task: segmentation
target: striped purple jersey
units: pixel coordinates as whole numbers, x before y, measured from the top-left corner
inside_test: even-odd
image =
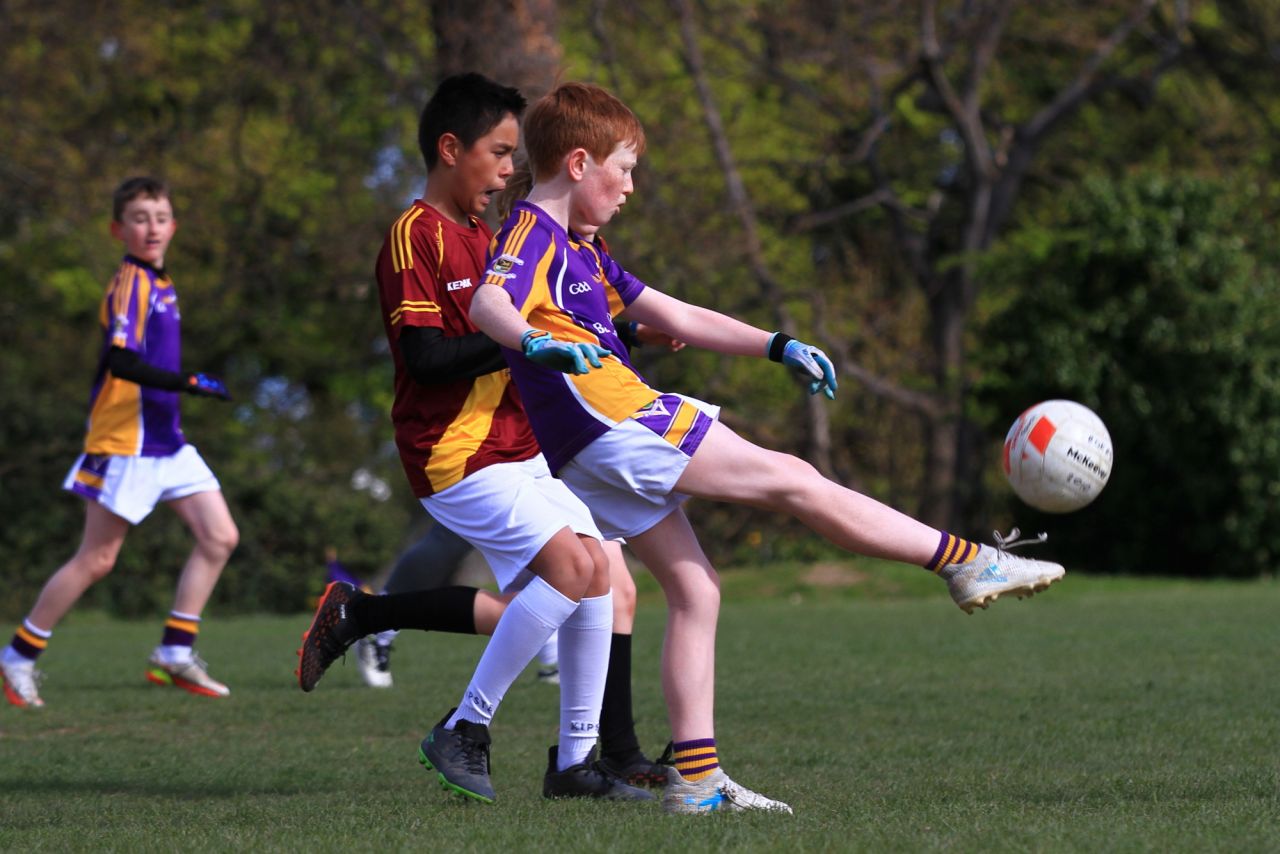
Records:
[[[165,456],[173,454],[186,443],[180,427],[179,393],[140,385],[114,377],[106,367],[107,356],[112,346],[136,351],[148,364],[175,373],[180,372],[180,318],[176,292],[168,275],[131,256],[126,256],[106,290],[99,312],[103,341],[90,399],[90,412],[84,450],[88,454],[132,456]]]
[[[520,201],[495,238],[484,282],[504,288],[521,314],[534,328],[548,331],[558,339],[599,344],[614,354],[602,359],[603,367],[577,377],[531,362],[518,351],[503,349],[520,393],[530,422],[550,468],[554,473],[591,442],[659,397],[633,367],[611,321],[644,290],[645,284],[622,268],[604,249],[564,229],[537,206]]]

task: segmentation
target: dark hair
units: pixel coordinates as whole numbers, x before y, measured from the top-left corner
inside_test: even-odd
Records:
[[[113,193],[113,219],[119,222],[127,205],[135,199],[141,197],[151,199],[167,198],[172,201],[168,187],[163,181],[147,176],[136,176],[125,180]]]
[[[526,106],[526,100],[516,89],[499,84],[477,73],[472,72],[444,78],[423,109],[419,123],[418,142],[427,170],[433,169],[438,161],[438,140],[446,133],[452,133],[468,148],[502,121],[507,114],[520,118]]]

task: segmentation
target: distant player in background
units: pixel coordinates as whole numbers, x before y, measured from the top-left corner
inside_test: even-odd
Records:
[[[203,609],[239,537],[216,478],[180,428],[179,393],[229,400],[224,383],[209,375],[181,369],[180,316],[176,290],[165,269],[165,255],[176,228],[169,190],[160,180],[140,176],[126,181],[114,192],[112,235],[122,242],[126,255],[108,287],[100,308],[102,347],[91,393],[88,426],[84,449],[62,486],[85,500],[85,524],[78,552],[48,580],[34,606],[0,656],[6,698],[16,706],[41,707],[34,664],[50,641],[53,629],[87,589],[112,571],[130,525],[137,525],[161,502],[168,503],[195,536],[196,544],[180,574],[172,610],[146,670],[147,680],[208,697],[226,697],[230,689],[209,676],[205,665],[193,652]]]
[[[673,766],[663,798],[664,809],[676,813],[702,813],[721,809],[791,812],[791,807],[734,783],[720,766],[714,732],[715,637],[719,606],[719,580],[680,506],[691,495],[791,514],[834,544],[850,552],[918,564],[944,578],[956,603],[968,612],[1002,595],[1031,595],[1064,575],[1061,565],[1028,560],[939,531],[827,479],[802,459],[757,447],[718,421],[719,407],[652,388],[634,368],[614,332],[614,317],[645,323],[692,344],[726,354],[767,357],[801,373],[810,392],[834,397],[836,381],[832,364],[819,349],[650,289],[599,247],[581,237],[583,223],[596,230],[609,222],[634,190],[632,173],[645,147],[644,130],[630,108],[598,86],[565,83],[535,104],[524,123],[525,144],[534,173],[535,185],[498,232],[483,283],[473,298],[471,316],[477,327],[501,344],[550,468],[589,506],[605,537],[623,537],[664,588],[669,612],[663,655],[663,684],[673,736]]]

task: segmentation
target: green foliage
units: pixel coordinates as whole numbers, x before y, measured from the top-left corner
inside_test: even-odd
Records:
[[[1274,521],[1280,506],[1280,289],[1273,235],[1262,226],[1274,201],[1228,181],[1146,175],[1114,180],[1095,179],[1067,199],[1060,214],[1044,224],[1025,226],[988,259],[987,274],[1001,304],[982,333],[981,358],[987,370],[981,388],[992,435],[1000,435],[1018,412],[1035,401],[1055,397],[1079,400],[1097,411],[1108,426],[1116,449],[1111,483],[1094,505],[1072,516],[1024,522],[1023,528],[1042,526],[1053,532],[1055,552],[1071,566],[1105,571],[1246,576],[1274,571],[1280,540]],[[1016,518],[1035,517],[1020,507]]]

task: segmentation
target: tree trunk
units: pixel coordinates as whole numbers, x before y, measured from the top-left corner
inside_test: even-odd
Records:
[[[557,37],[558,3],[554,0],[494,0],[487,2],[460,0],[434,0],[431,4],[433,30],[437,41],[436,67],[441,77],[474,70],[504,84],[518,88],[531,102],[547,92],[554,84],[561,70],[563,51]]]

